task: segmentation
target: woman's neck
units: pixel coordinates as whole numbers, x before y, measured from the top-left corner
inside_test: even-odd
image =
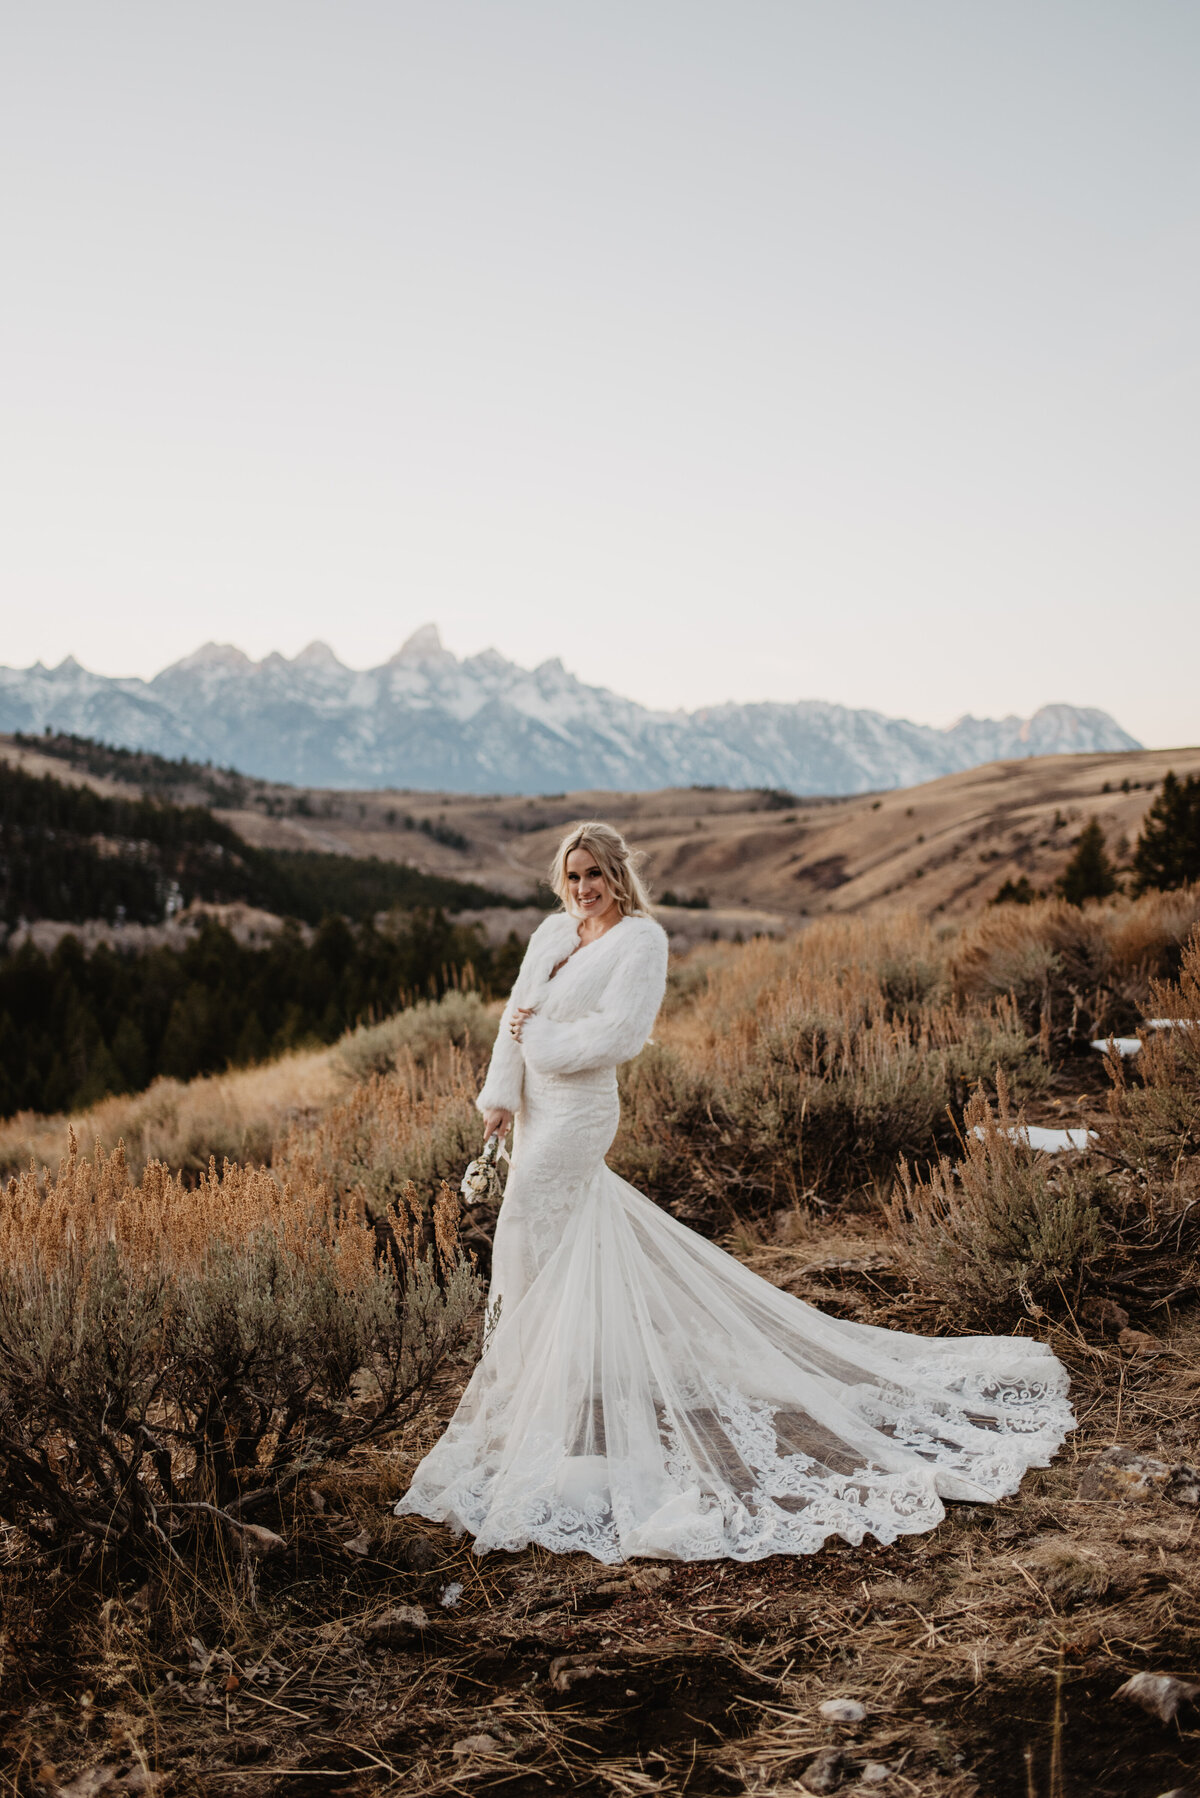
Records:
[[[622,914],[615,899],[600,916],[584,916],[578,921],[577,934],[581,944],[596,940],[621,921]]]

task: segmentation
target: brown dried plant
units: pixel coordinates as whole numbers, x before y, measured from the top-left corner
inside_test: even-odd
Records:
[[[997,1069],[995,1109],[981,1085],[966,1108],[960,1158],[941,1156],[922,1179],[902,1159],[899,1179],[884,1209],[897,1265],[967,1318],[985,1322],[1026,1312],[1039,1315],[1041,1301],[1076,1303],[1090,1266],[1100,1255],[1104,1241],[1101,1204],[1102,1177],[1072,1156],[1049,1158],[1030,1149],[1022,1139],[1023,1116],[1014,1113],[1005,1072]]]
[[[962,1003],[980,1003],[998,995],[1012,995],[1031,1030],[1044,1023],[1056,1039],[1121,1031],[1134,1027],[1143,1014],[1154,982],[1175,974],[1187,936],[1200,919],[1200,887],[1128,899],[1121,898],[1080,909],[1058,898],[1030,905],[994,907],[965,929],[953,951],[950,970],[955,994]]]
[[[657,1044],[626,1074],[624,1121],[617,1149],[619,1171],[672,1198],[683,1216],[726,1224],[732,1211],[762,1210],[807,1196],[829,1200],[889,1175],[898,1155],[923,1153],[952,1138],[946,1108],[962,1109],[973,1086],[1000,1065],[1028,1092],[1044,1081],[1048,1071],[1010,998],[967,1007],[950,1002],[946,946],[930,928],[905,918],[888,921],[833,920],[784,943],[759,942],[709,966],[704,990],[660,1025]]]
[[[1111,1083],[1106,1116],[1099,1125],[1100,1143],[1107,1156],[1137,1184],[1148,1221],[1183,1219],[1200,1198],[1200,928],[1195,929],[1184,951],[1178,981],[1153,983],[1149,1008],[1161,1027],[1141,1030],[1142,1046],[1130,1071],[1119,1055],[1109,1054],[1108,1069]]]
[[[48,1550],[179,1556],[216,1517],[245,1538],[250,1513],[270,1508],[304,1473],[406,1419],[423,1401],[440,1371],[473,1341],[478,1315],[479,1282],[457,1239],[457,1201],[446,1187],[430,1207],[410,1186],[381,1215],[389,1253],[379,1254],[379,1232],[368,1227],[359,1201],[318,1180],[282,1180],[261,1167],[211,1166],[191,1191],[159,1163],[133,1185],[120,1150],[84,1160],[73,1142],[56,1175],[11,1181],[0,1205],[0,1516]]]
[[[371,1074],[312,1124],[294,1129],[276,1146],[272,1164],[279,1176],[338,1193],[358,1205],[372,1223],[386,1212],[410,1184],[430,1195],[443,1180],[456,1184],[466,1164],[477,1151],[482,1126],[473,1101],[479,1080],[476,1064],[466,1052],[449,1044],[420,1063],[407,1051],[401,1052],[393,1072]]]

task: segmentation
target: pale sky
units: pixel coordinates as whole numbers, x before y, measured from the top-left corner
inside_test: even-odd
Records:
[[[460,655],[492,645],[525,665],[558,655],[580,676],[656,706],[819,697],[936,723],[1064,701],[1103,706],[1149,745],[1200,741],[1200,238],[1200,7],[1190,0],[223,0],[43,0],[6,7],[0,53],[0,664],[77,658],[100,672],[149,674],[209,638],[291,654],[319,636],[355,667],[377,664],[428,619]]]

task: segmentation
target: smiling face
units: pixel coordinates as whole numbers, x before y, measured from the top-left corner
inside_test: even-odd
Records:
[[[572,850],[566,861],[567,886],[571,900],[584,919],[605,918],[618,907],[616,897],[590,850],[585,847]]]

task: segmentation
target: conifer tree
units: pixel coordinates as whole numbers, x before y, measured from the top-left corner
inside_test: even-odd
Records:
[[[1117,884],[1113,868],[1107,853],[1103,831],[1097,819],[1093,816],[1080,834],[1073,857],[1057,884],[1060,895],[1073,905],[1081,906],[1087,899],[1104,899],[1115,890]]]
[[[1037,893],[1026,875],[1022,873],[1018,880],[1007,878],[998,890],[991,904],[996,905],[1009,903],[1021,905],[1031,905],[1037,897]]]
[[[1164,779],[1161,792],[1148,809],[1133,857],[1134,889],[1138,893],[1151,889],[1171,889],[1200,879],[1200,777],[1188,775],[1181,783],[1169,770]]]

